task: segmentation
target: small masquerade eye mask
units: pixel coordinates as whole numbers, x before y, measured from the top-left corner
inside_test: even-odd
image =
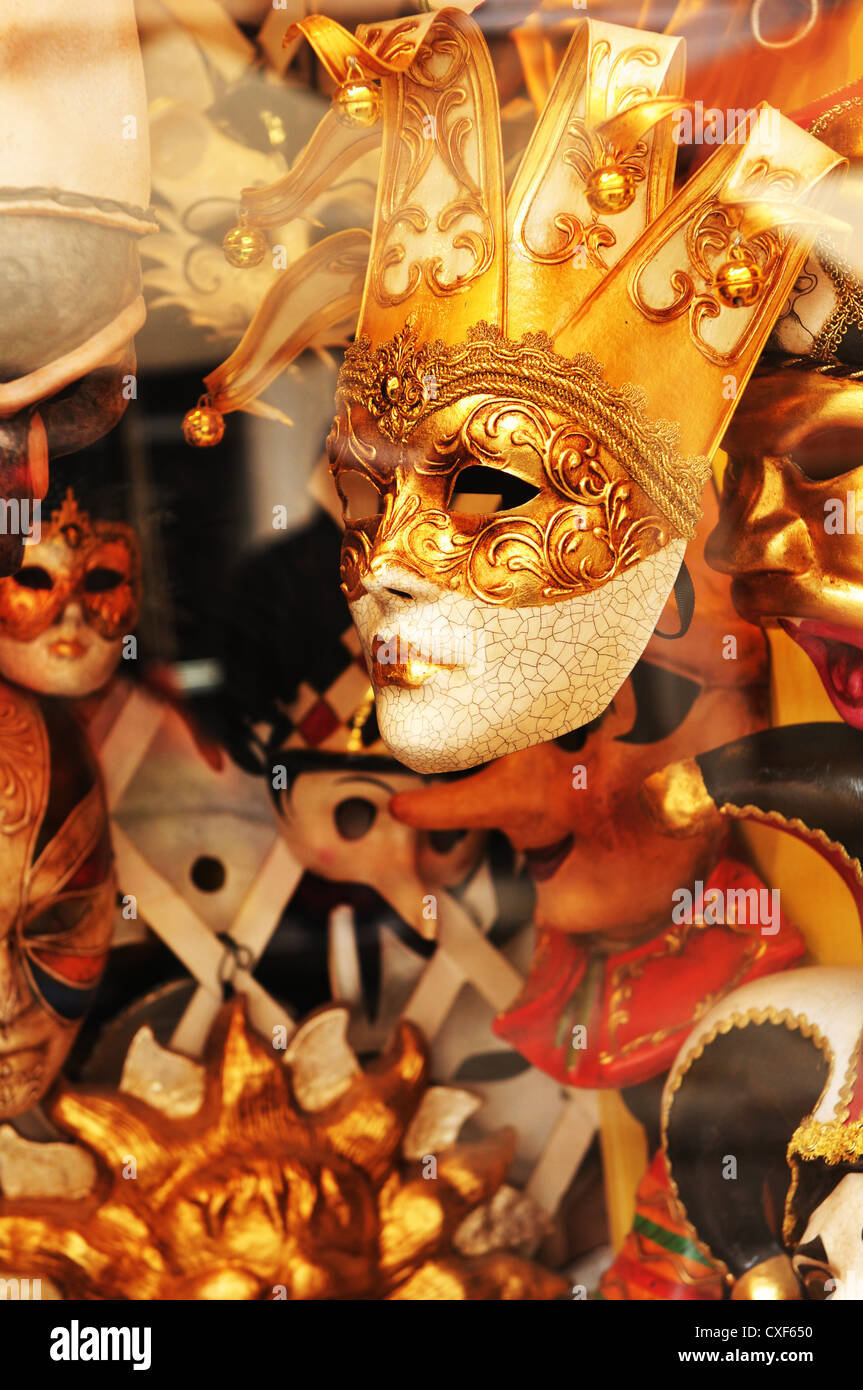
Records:
[[[70,602],[79,602],[85,622],[104,639],[112,642],[132,630],[137,620],[140,602],[140,549],[134,531],[123,523],[91,521],[87,514],[79,511],[70,488],[60,510],[52,514],[51,522],[38,544],[30,549],[27,563],[14,575],[0,581],[0,633],[22,642],[31,642],[58,620]]]

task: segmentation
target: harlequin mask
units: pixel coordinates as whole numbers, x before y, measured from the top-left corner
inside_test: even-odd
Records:
[[[83,696],[101,687],[113,672],[120,657],[124,637],[135,629],[140,599],[140,548],[134,530],[123,523],[91,520],[88,514],[79,510],[71,487],[60,509],[52,513],[50,525],[43,529],[39,542],[27,549],[23,567],[13,576],[0,580],[0,675],[41,693],[66,696]]]
[[[3,779],[2,892],[0,896],[0,1118],[25,1112],[43,1096],[64,1061],[98,985],[110,944],[115,897],[106,809],[98,776],[76,725],[59,704],[51,702],[43,712],[32,697],[11,686],[0,686]]]
[[[273,767],[286,773],[283,787],[274,794],[282,834],[302,869],[330,882],[367,885],[395,909],[402,921],[426,938],[435,937],[436,916],[425,911],[427,895],[462,883],[477,867],[487,838],[481,830],[470,833],[444,819],[442,835],[435,835],[436,826],[420,833],[394,819],[389,808],[394,795],[422,787],[422,780],[394,763],[377,733],[371,691],[359,663],[353,661],[320,696],[304,682],[285,716],[292,731],[278,751],[272,754]],[[327,721],[321,713],[324,707],[331,713]]]
[[[704,1015],[684,1043],[669,1074],[663,1099],[663,1141],[674,1191],[702,1251],[725,1263],[735,1299],[860,1299],[863,1294],[863,1245],[860,1237],[863,1202],[863,1082],[861,1078],[861,1011],[863,1007],[863,971],[847,968],[809,967],[767,976],[733,991]],[[737,1181],[729,1183],[722,1167],[730,1153],[739,1161]]]
[[[381,734],[396,758],[423,773],[462,768],[554,738],[599,716],[640,656],[668,596],[696,522],[709,459],[734,408],[727,378],[746,380],[806,254],[786,226],[805,215],[790,205],[842,161],[773,112],[717,152],[672,202],[675,145],[671,121],[683,82],[682,46],[678,40],[590,21],[578,25],[511,187],[505,190],[496,80],[484,39],[471,18],[449,10],[421,20],[363,27],[356,38],[322,16],[299,24],[339,87],[335,113],[316,136],[314,154],[343,168],[351,156],[336,122],[356,119],[346,93],[357,72],[382,109],[382,150],[376,214],[356,334],[340,373],[329,457],[347,512],[341,576],[375,688]],[[248,338],[275,341],[274,323],[284,314],[280,365],[320,331],[327,312],[304,279],[305,334],[289,316],[300,304],[300,264],[259,311]],[[365,239],[345,233],[314,248],[305,270],[323,276],[333,317],[355,293],[356,257]],[[238,408],[263,382],[245,344],[208,381],[214,410]],[[245,197],[246,218],[273,226],[278,196],[295,216],[313,158],[311,151],[295,179]],[[366,151],[372,138],[366,121],[355,140]]]
[[[846,723],[863,730],[863,337],[863,286],[847,262],[831,245],[819,243],[799,279],[775,333],[775,348],[748,387],[724,445],[729,455],[719,525],[707,548],[711,564],[732,576],[734,604],[748,621],[781,626],[813,661],[831,700]],[[835,93],[828,111],[810,126],[851,158],[854,172],[863,168],[863,97],[860,83],[851,95]]]

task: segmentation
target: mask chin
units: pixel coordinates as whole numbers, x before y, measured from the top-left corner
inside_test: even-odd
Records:
[[[376,639],[382,634],[421,650],[432,650],[439,631],[477,634],[465,664],[432,665],[417,685],[387,678],[376,689],[377,717],[382,737],[396,758],[415,771],[426,774],[461,770],[558,737],[602,714],[641,656],[669,596],[683,558],[685,541],[675,540],[594,591],[560,603],[510,609],[439,589],[412,602],[391,602],[386,593],[367,593],[350,606],[371,671]]]

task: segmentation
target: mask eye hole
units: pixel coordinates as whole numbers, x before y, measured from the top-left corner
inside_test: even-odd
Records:
[[[29,922],[24,929],[24,937],[41,939],[64,936],[75,929],[85,914],[87,908],[75,899],[68,901],[55,903]]]
[[[460,471],[455,481],[450,506],[451,511],[467,515],[492,514],[522,507],[539,495],[539,489],[512,473],[480,465],[469,465]]]
[[[334,809],[333,816],[335,827],[340,837],[348,841],[358,840],[364,837],[372,827],[377,815],[377,807],[365,798],[353,797],[340,802]]]
[[[338,477],[338,489],[343,502],[345,521],[352,521],[376,517],[381,514],[383,507],[381,494],[368,476],[352,470],[345,470]]]
[[[798,469],[811,481],[824,481],[836,478],[863,466],[863,430],[851,427],[835,426],[827,428],[818,429],[796,444],[789,456]]]
[[[86,574],[83,587],[85,592],[97,594],[113,591],[124,581],[125,576],[117,570],[102,566],[96,566]]]
[[[40,566],[31,565],[22,567],[14,576],[14,582],[22,588],[45,591],[53,589],[53,579],[47,570]]]

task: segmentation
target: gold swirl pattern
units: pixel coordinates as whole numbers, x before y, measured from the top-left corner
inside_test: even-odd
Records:
[[[709,197],[684,225],[681,266],[671,271],[667,280],[673,296],[668,304],[651,303],[643,283],[643,275],[667,244],[657,245],[650,236],[643,256],[630,277],[630,295],[640,312],[652,323],[666,324],[688,313],[691,339],[701,353],[716,366],[729,366],[739,360],[759,321],[758,309],[750,316],[741,316],[742,332],[735,335],[725,352],[710,344],[704,332],[706,323],[740,311],[724,307],[715,289],[716,272],[732,247],[753,262],[765,280],[771,276],[786,246],[785,236],[779,229],[768,229],[746,238],[741,231],[745,218],[744,202],[793,193],[799,181],[793,171],[773,168],[766,158],[754,158],[739,187],[740,204],[722,204],[717,197]],[[681,229],[671,226],[668,241]],[[700,283],[699,287],[690,271],[694,271]]]
[[[347,520],[342,553],[342,588],[350,602],[362,596],[366,577],[385,566],[396,566],[488,604],[518,606],[553,603],[594,590],[664,546],[670,538],[668,524],[653,509],[648,498],[613,461],[604,459],[596,440],[570,424],[556,424],[542,408],[517,400],[490,398],[467,410],[449,431],[435,434],[432,448],[409,468],[397,463],[391,479],[360,463],[347,447],[335,454],[333,470],[338,485],[344,471],[364,473],[377,489],[386,489],[381,517]],[[535,455],[538,495],[521,510],[471,516],[449,509],[459,470],[477,459],[505,473],[507,460],[517,453],[520,458]]]
[[[506,338],[499,329],[482,322],[468,330],[463,343],[447,346],[440,342],[420,345],[414,326],[410,322],[388,342],[374,348],[368,338],[362,336],[348,348],[340,373],[337,400],[342,407],[360,407],[376,422],[378,439],[403,446],[428,418],[473,396],[497,396],[551,410],[587,433],[647,494],[680,535],[691,539],[700,513],[701,496],[710,466],[706,457],[682,457],[679,451],[679,426],[647,417],[643,393],[634,387],[614,388],[603,381],[602,368],[589,353],[567,358],[555,353],[550,339],[543,333],[525,334],[517,343]],[[336,424],[334,438],[343,428]]]
[[[7,836],[16,835],[36,819],[43,793],[41,767],[45,760],[45,733],[32,708],[23,696],[13,692],[10,687],[4,687],[0,701],[0,834]]]
[[[534,199],[521,203],[514,223],[513,240],[520,251],[537,264],[554,265],[563,263],[573,255],[575,249],[583,247],[587,262],[599,270],[609,269],[602,255],[603,250],[617,245],[617,238],[613,230],[595,216],[588,223],[573,212],[558,212],[550,224],[560,235],[557,245],[545,251],[529,241],[526,225],[530,218]],[[648,149],[646,141],[639,141],[631,152],[624,154],[604,140],[581,119],[575,119],[567,125],[566,135],[574,142],[564,148],[561,158],[564,165],[573,169],[580,183],[586,183],[591,173],[606,165],[615,165],[628,172],[636,183],[644,182],[646,175],[645,165]]]
[[[484,196],[483,163],[486,157],[477,119],[481,98],[467,40],[456,27],[448,31],[433,29],[411,64],[399,89],[398,153],[394,168],[382,195],[378,211],[378,252],[370,267],[369,291],[380,306],[393,307],[407,301],[423,283],[434,295],[447,296],[463,292],[492,265],[496,246],[494,224]],[[431,223],[421,186],[432,165],[450,177],[456,193],[437,213],[435,227],[455,251],[468,251],[473,261],[468,269],[447,279],[443,256],[436,254],[408,264],[408,252],[399,230],[427,239]],[[475,178],[468,166],[468,146],[472,141],[480,171]],[[392,285],[393,272],[407,270],[401,289]]]

